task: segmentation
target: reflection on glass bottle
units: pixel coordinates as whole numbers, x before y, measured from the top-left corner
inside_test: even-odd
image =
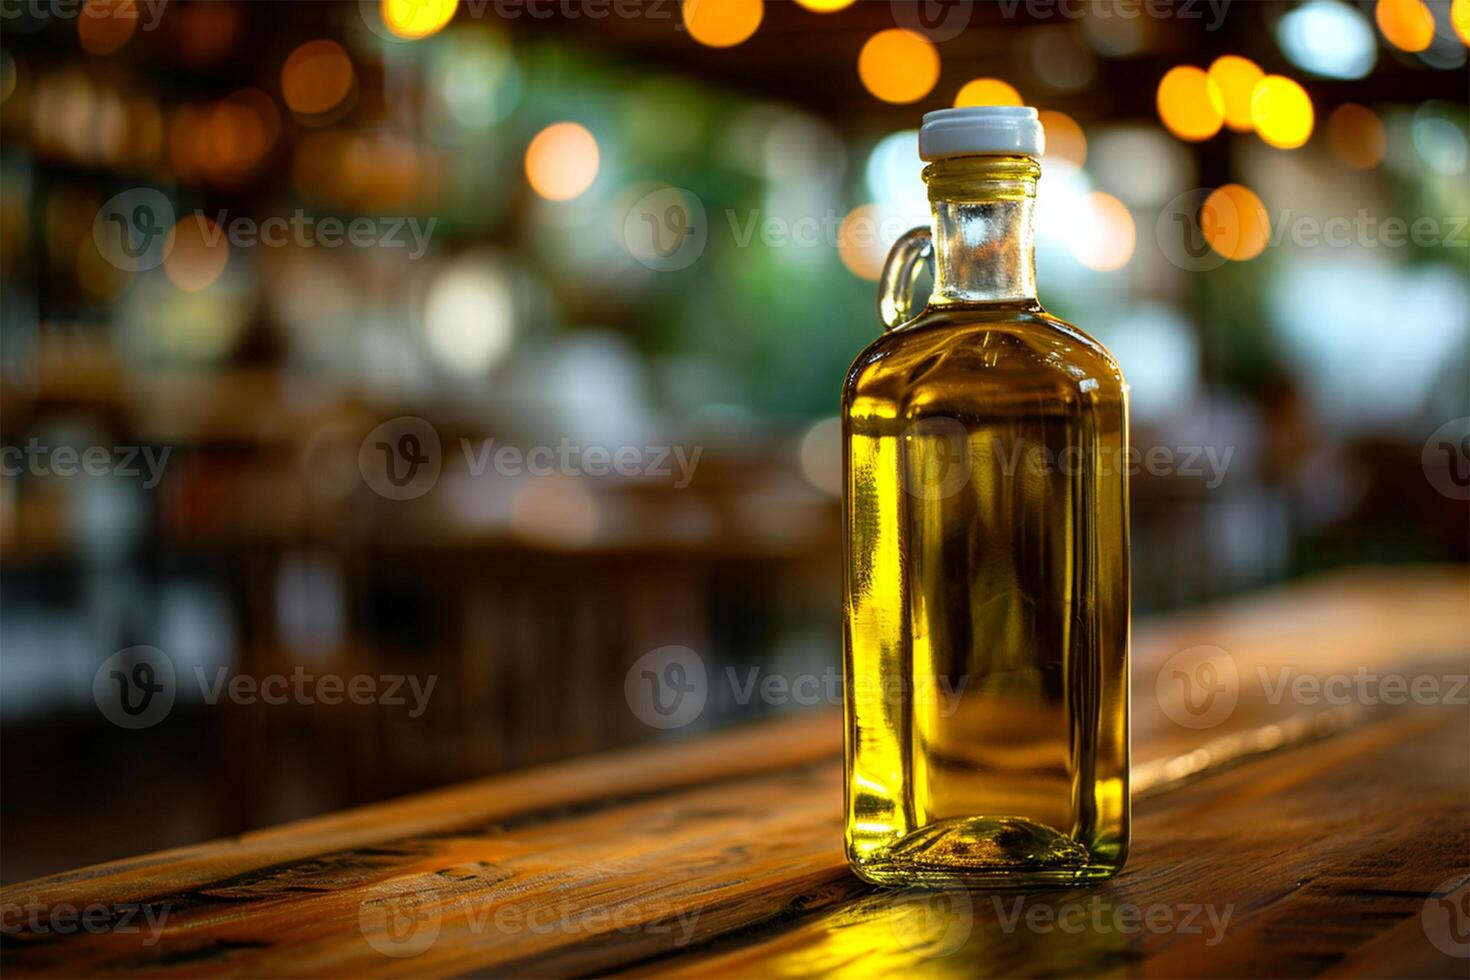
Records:
[[[888,330],[857,357],[843,391],[846,548],[845,622],[847,854],[859,876],[885,885],[960,881],[980,885],[1068,884],[1110,877],[1125,861],[1129,835],[1128,641],[1127,385],[1111,354],[1078,329],[1047,314],[1036,301],[1032,222],[1042,135],[1033,109],[987,107],[929,113],[920,136],[934,227],[912,231],[896,246],[884,274],[879,308]],[[927,307],[911,316],[912,286],[920,264],[931,260],[935,282]]]

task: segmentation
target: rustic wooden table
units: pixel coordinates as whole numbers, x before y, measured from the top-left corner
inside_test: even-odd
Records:
[[[1470,976],[1470,719],[1464,678],[1470,665],[1470,576],[1461,568],[1352,572],[1138,627],[1134,648],[1134,852],[1125,873],[1103,887],[1041,893],[884,891],[863,885],[846,871],[841,852],[841,715],[825,710],[742,730],[516,773],[246,835],[24,882],[0,891],[4,970],[11,975],[557,975],[582,974],[755,976],[866,973],[903,975]]]

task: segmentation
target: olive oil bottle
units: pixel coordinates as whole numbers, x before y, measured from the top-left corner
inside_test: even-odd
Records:
[[[1083,883],[1115,875],[1126,858],[1130,826],[1128,692],[1129,589],[1126,383],[1113,356],[1079,329],[1047,314],[1036,300],[1032,225],[1043,133],[1034,108],[983,107],[927,113],[919,138],[934,223],[906,234],[889,255],[878,306],[887,331],[856,358],[843,391],[845,545],[846,851],[855,873],[874,883],[1034,887]],[[928,305],[913,311],[917,272],[927,263],[934,273]]]

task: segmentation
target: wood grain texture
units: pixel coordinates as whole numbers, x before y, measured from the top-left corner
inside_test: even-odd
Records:
[[[1258,669],[1454,677],[1470,666],[1470,579],[1459,569],[1345,574],[1141,628],[1135,641],[1135,772],[1146,779],[1136,809],[1134,854],[1122,876],[1098,889],[1035,894],[879,891],[849,875],[841,857],[840,718],[828,710],[732,732],[512,774],[242,836],[21,883],[0,891],[2,966],[9,975],[580,975],[602,973],[747,976],[870,973],[997,976],[1057,974],[1467,976],[1470,960],[1454,957],[1455,928],[1470,929],[1470,905],[1456,904],[1470,885],[1470,711],[1462,704],[1401,706],[1275,698]],[[1182,726],[1157,675],[1176,653],[1202,643],[1226,650],[1239,674],[1234,711],[1208,730]],[[71,909],[94,916],[94,928],[60,933]]]

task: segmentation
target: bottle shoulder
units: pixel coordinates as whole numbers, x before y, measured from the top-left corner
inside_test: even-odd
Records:
[[[1036,307],[1026,308],[929,308],[909,322],[878,337],[858,355],[848,374],[844,397],[849,404],[855,397],[871,397],[893,402],[925,401],[965,389],[1007,389],[1017,394],[1087,396],[1087,401],[1122,399],[1128,390],[1120,365],[1106,347],[1079,328]]]

